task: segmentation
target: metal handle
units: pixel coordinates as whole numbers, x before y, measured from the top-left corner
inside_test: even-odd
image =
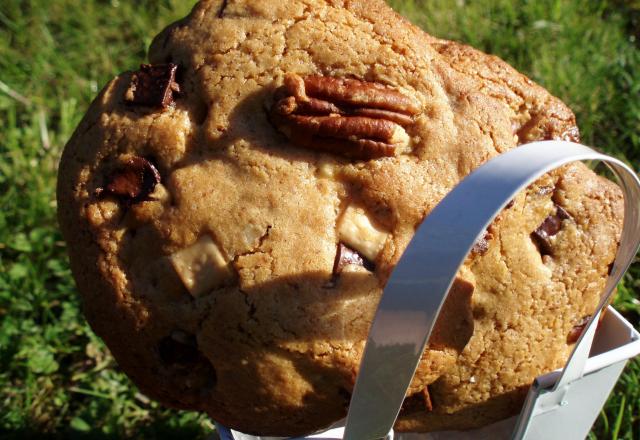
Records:
[[[623,233],[615,264],[600,305],[577,344],[556,387],[564,387],[582,376],[596,327],[594,323],[609,300],[616,285],[630,264],[640,244],[640,213],[638,207],[640,196],[640,182],[634,172],[619,160],[600,154],[585,146],[562,141],[546,141],[525,145],[494,158],[468,176],[437,205],[419,228],[393,273],[384,291],[372,324],[348,413],[344,439],[353,440],[368,440],[384,438],[391,429],[396,419],[405,395],[445,299],[459,268],[476,240],[511,199],[520,191],[546,173],[570,162],[586,160],[599,160],[607,163],[619,179],[625,195],[625,216]]]

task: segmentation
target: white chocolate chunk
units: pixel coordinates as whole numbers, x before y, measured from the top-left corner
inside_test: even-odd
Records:
[[[358,252],[369,260],[374,262],[381,251],[388,237],[388,233],[373,225],[370,219],[362,208],[350,206],[345,211],[338,226],[338,234],[341,241]]]
[[[218,247],[209,235],[204,235],[192,245],[175,253],[169,257],[172,264],[185,286],[194,297],[201,295],[219,286],[232,275],[229,265]]]

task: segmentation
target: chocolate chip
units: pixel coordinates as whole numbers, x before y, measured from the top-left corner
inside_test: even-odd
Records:
[[[582,318],[579,322],[574,325],[567,336],[567,344],[571,344],[576,343],[582,334],[584,330],[590,319],[590,314]]]
[[[161,177],[156,167],[146,159],[137,156],[128,159],[117,169],[107,177],[107,181],[104,188],[100,188],[96,191],[96,195],[101,196],[106,194],[115,196],[126,202],[135,203],[145,200],[149,194],[153,192],[157,184],[160,183]]]
[[[572,218],[571,217],[569,213],[563,208],[560,206],[556,205],[557,211],[556,210],[556,214],[560,219],[564,220]]]
[[[534,233],[541,239],[547,239],[553,236],[557,235],[561,228],[562,224],[562,220],[556,215],[552,215],[547,217]]]
[[[556,205],[556,213],[547,217],[537,229],[532,234],[532,238],[537,245],[540,251],[544,255],[550,255],[552,252],[552,248],[550,239],[554,236],[558,234],[562,227],[563,220],[571,219],[571,216],[561,207]]]
[[[341,386],[338,390],[338,395],[340,399],[344,401],[344,406],[348,408],[349,405],[351,400],[352,394],[346,388],[342,387]]]
[[[161,339],[156,346],[156,352],[161,362],[159,373],[164,376],[167,383],[183,394],[184,398],[191,399],[195,396],[201,397],[210,394],[217,383],[217,372],[209,360],[198,348],[197,341],[194,335],[181,330],[173,330],[170,335]]]
[[[225,11],[228,5],[228,0],[223,0],[223,2],[218,12],[217,17],[219,18],[223,18],[224,16]]]
[[[334,276],[340,275],[346,265],[356,265],[364,267],[370,271],[375,271],[375,265],[364,257],[361,254],[342,243],[339,242],[336,255],[334,262],[333,272]]]
[[[432,400],[431,402],[430,394],[427,386],[423,390],[408,397],[404,401],[402,405],[402,411],[406,413],[425,412],[431,412],[433,409]]]
[[[125,95],[125,100],[133,105],[165,108],[173,103],[174,93],[179,93],[180,88],[176,80],[176,73],[178,66],[172,63],[155,65],[143,64],[138,72],[133,74],[130,86]]]
[[[323,288],[331,289],[335,287],[338,279],[344,268],[349,265],[356,265],[361,266],[371,272],[375,271],[375,264],[353,249],[340,242],[338,245],[333,267],[331,280],[324,285]]]
[[[504,209],[509,209],[513,207],[515,203],[515,200],[511,199],[513,200],[510,200],[507,204]]]
[[[161,359],[165,364],[172,365],[180,364],[183,365],[194,364],[200,361],[203,356],[198,350],[195,336],[186,333],[181,331],[174,331],[171,335],[163,338],[158,344],[158,353]]]

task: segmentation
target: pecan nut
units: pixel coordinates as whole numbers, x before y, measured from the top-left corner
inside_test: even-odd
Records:
[[[96,190],[96,196],[102,196],[109,195],[114,196],[127,203],[137,203],[146,200],[148,196],[152,193],[161,180],[160,174],[156,167],[148,160],[142,157],[134,156],[129,158],[123,163],[107,177],[105,186],[101,187]]]
[[[341,79],[311,75],[303,78],[295,74],[286,74],[283,86],[270,110],[271,119],[278,129],[295,143],[303,147],[342,155],[353,159],[366,160],[395,155],[409,146],[410,139],[404,127],[413,123],[413,119],[420,111],[420,105],[413,99],[396,90],[376,83],[359,81],[354,79]]]
[[[133,74],[130,85],[125,95],[125,101],[132,105],[166,108],[172,104],[174,99],[174,93],[179,93],[180,89],[179,85],[176,81],[176,74],[178,67],[176,64],[169,63],[169,64],[154,65],[142,64],[139,71]]]

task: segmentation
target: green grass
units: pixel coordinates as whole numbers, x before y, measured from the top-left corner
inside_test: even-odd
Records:
[[[211,429],[211,422],[201,415],[164,409],[140,395],[116,366],[100,340],[94,336],[82,318],[55,216],[55,173],[61,149],[99,88],[120,71],[134,68],[143,60],[151,38],[165,25],[188,12],[194,2],[174,0],[0,0],[0,438],[50,437],[55,438],[204,438]],[[396,9],[435,35],[463,41],[502,57],[562,98],[576,111],[585,141],[626,160],[638,169],[640,153],[640,51],[634,38],[640,38],[640,2],[604,0],[471,0],[391,1]],[[590,435],[594,438],[640,439],[640,361],[629,365]],[[624,280],[616,305],[636,326],[640,327],[640,268],[636,264]]]

